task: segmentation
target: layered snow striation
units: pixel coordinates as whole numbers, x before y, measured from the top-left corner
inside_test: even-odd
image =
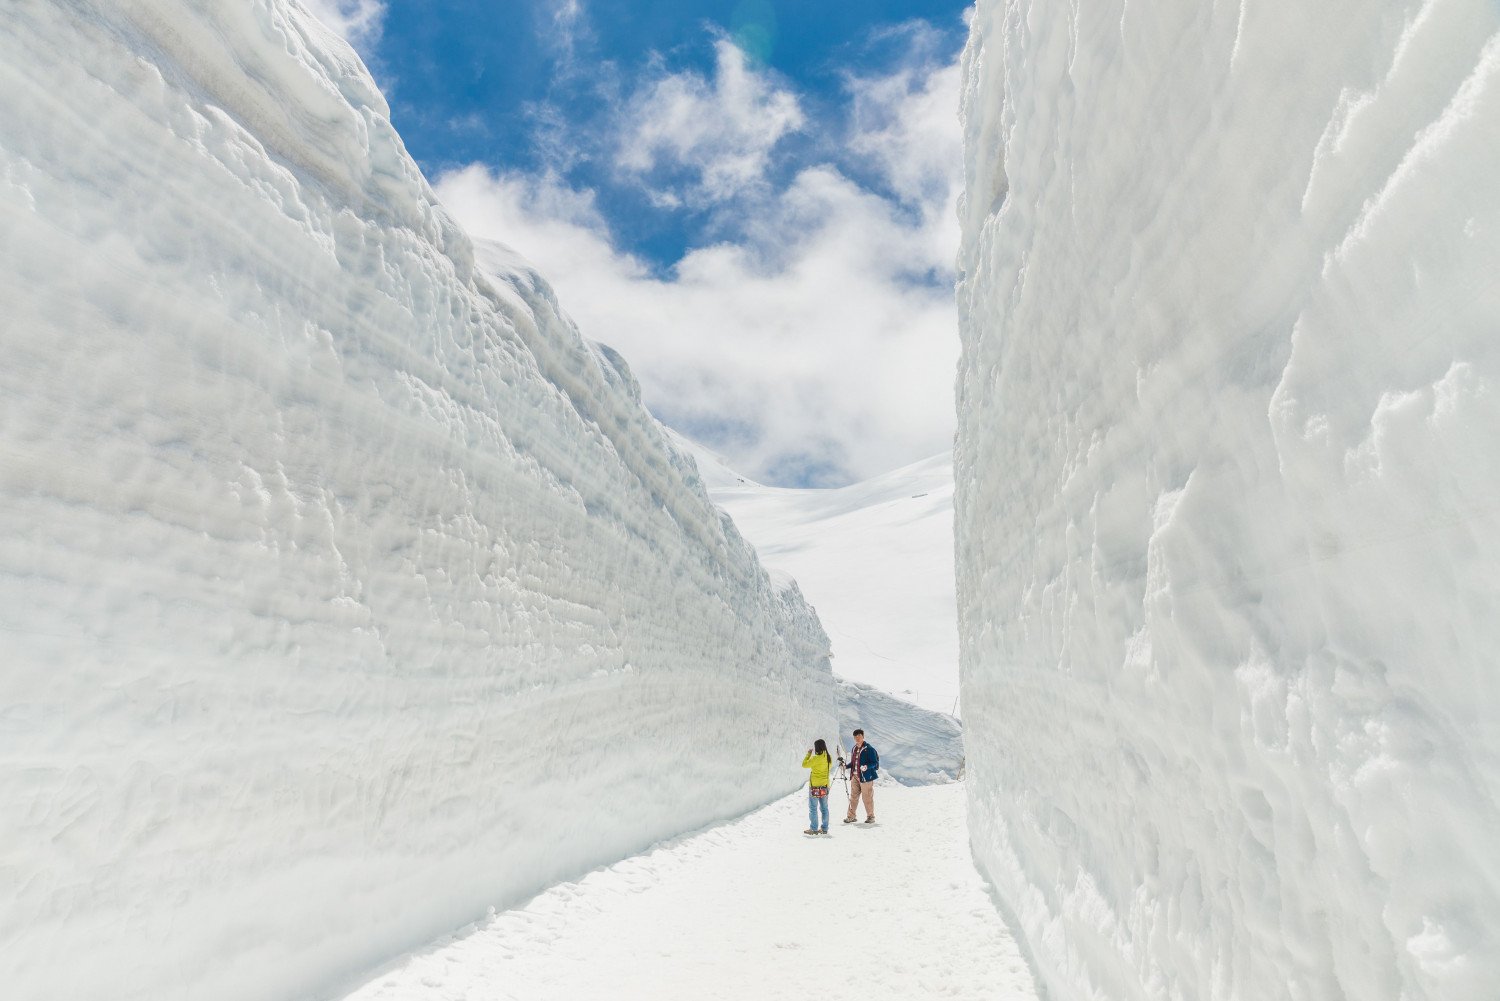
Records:
[[[979,0],[965,61],[966,155],[956,511],[963,695],[974,850],[1019,920],[1041,978],[1064,998],[1482,1001],[1500,984],[1500,622],[1500,171],[1500,8],[1487,0],[1041,3]]]
[[[827,638],[795,588],[777,588],[644,408],[623,361],[582,341],[542,281],[501,248],[475,248],[442,212],[391,127],[380,95],[350,49],[284,0],[11,0],[0,37],[0,564],[0,977],[8,997],[44,999],[271,999],[315,995],[380,960],[588,868],[787,793],[806,777],[789,753],[836,722]]]

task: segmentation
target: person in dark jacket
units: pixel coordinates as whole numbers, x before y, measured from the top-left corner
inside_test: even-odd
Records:
[[[854,729],[853,734],[854,743],[849,763],[851,778],[848,813],[843,822],[847,824],[856,822],[857,805],[862,801],[864,805],[866,825],[875,823],[873,800],[874,784],[878,777],[879,757],[874,747],[866,743],[863,729]]]

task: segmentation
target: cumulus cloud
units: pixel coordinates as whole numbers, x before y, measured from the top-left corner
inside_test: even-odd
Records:
[[[630,99],[620,116],[618,162],[622,169],[642,176],[665,203],[707,204],[733,198],[762,183],[773,149],[784,136],[803,127],[805,118],[796,96],[750,66],[744,53],[725,38],[715,44],[716,66],[712,78],[691,71],[660,76]]]
[[[885,76],[851,79],[849,85],[853,98],[853,135],[849,147],[878,166],[894,194],[917,205],[937,203],[954,191],[955,163],[962,163],[962,139],[956,120],[955,104],[960,85],[960,66],[954,64],[905,68]]]
[[[745,209],[733,239],[691,249],[665,274],[621,249],[590,191],[574,191],[556,173],[524,174],[473,166],[439,177],[436,192],[475,237],[503,242],[528,257],[558,290],[561,301],[588,337],[613,345],[631,362],[653,411],[670,425],[713,446],[746,473],[770,482],[830,485],[873,475],[949,448],[952,432],[954,367],[958,351],[951,271],[957,240],[952,207],[958,188],[958,158],[941,159],[957,142],[957,72],[950,64],[902,70],[893,77],[852,81],[848,150],[884,183],[857,183],[852,170],[824,163],[805,167],[779,188],[766,184],[763,161],[781,131],[801,123],[769,78],[724,52],[715,79],[657,80],[650,92],[661,96],[684,141],[649,141],[644,148],[704,165],[702,186]],[[734,125],[711,119],[727,106],[782,108],[781,123]]]
[[[933,241],[926,254],[950,268],[960,239],[956,202],[961,192],[962,136],[955,116],[960,85],[960,67],[955,61],[911,66],[884,76],[850,79],[853,129],[848,148],[876,169],[891,196],[922,216],[925,232]]]
[[[385,12],[385,4],[380,0],[302,0],[305,7],[321,21],[342,36],[358,49],[364,49],[372,45],[378,39]]]

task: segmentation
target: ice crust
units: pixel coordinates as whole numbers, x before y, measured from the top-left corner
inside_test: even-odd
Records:
[[[1500,433],[1500,7],[1489,0],[1282,0],[1053,3],[979,0],[965,59],[966,190],[959,295],[962,331],[956,500],[961,658],[972,834],[976,855],[1017,917],[1041,977],[1059,999],[1154,999],[1491,1001],[1500,980]]]
[[[622,359],[581,339],[542,280],[502,247],[475,248],[443,213],[391,127],[383,100],[351,49],[285,0],[7,0],[0,21],[0,797],[0,975],[4,996],[32,1001],[260,1001],[325,994],[341,979],[559,880],[786,793],[805,779],[792,752],[836,722],[827,637],[795,587],[776,587],[646,410]]]

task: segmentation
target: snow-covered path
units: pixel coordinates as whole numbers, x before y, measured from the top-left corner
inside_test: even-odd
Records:
[[[839,824],[845,801],[841,786],[833,793],[834,831],[827,839],[806,838],[805,792],[797,793],[736,821],[692,834],[565,884],[403,959],[346,997],[344,1001],[594,1001],[816,998],[820,1001],[946,998],[1016,1001],[1035,998],[1031,977],[969,856],[962,784],[909,788],[887,785],[878,790],[876,827]]]

